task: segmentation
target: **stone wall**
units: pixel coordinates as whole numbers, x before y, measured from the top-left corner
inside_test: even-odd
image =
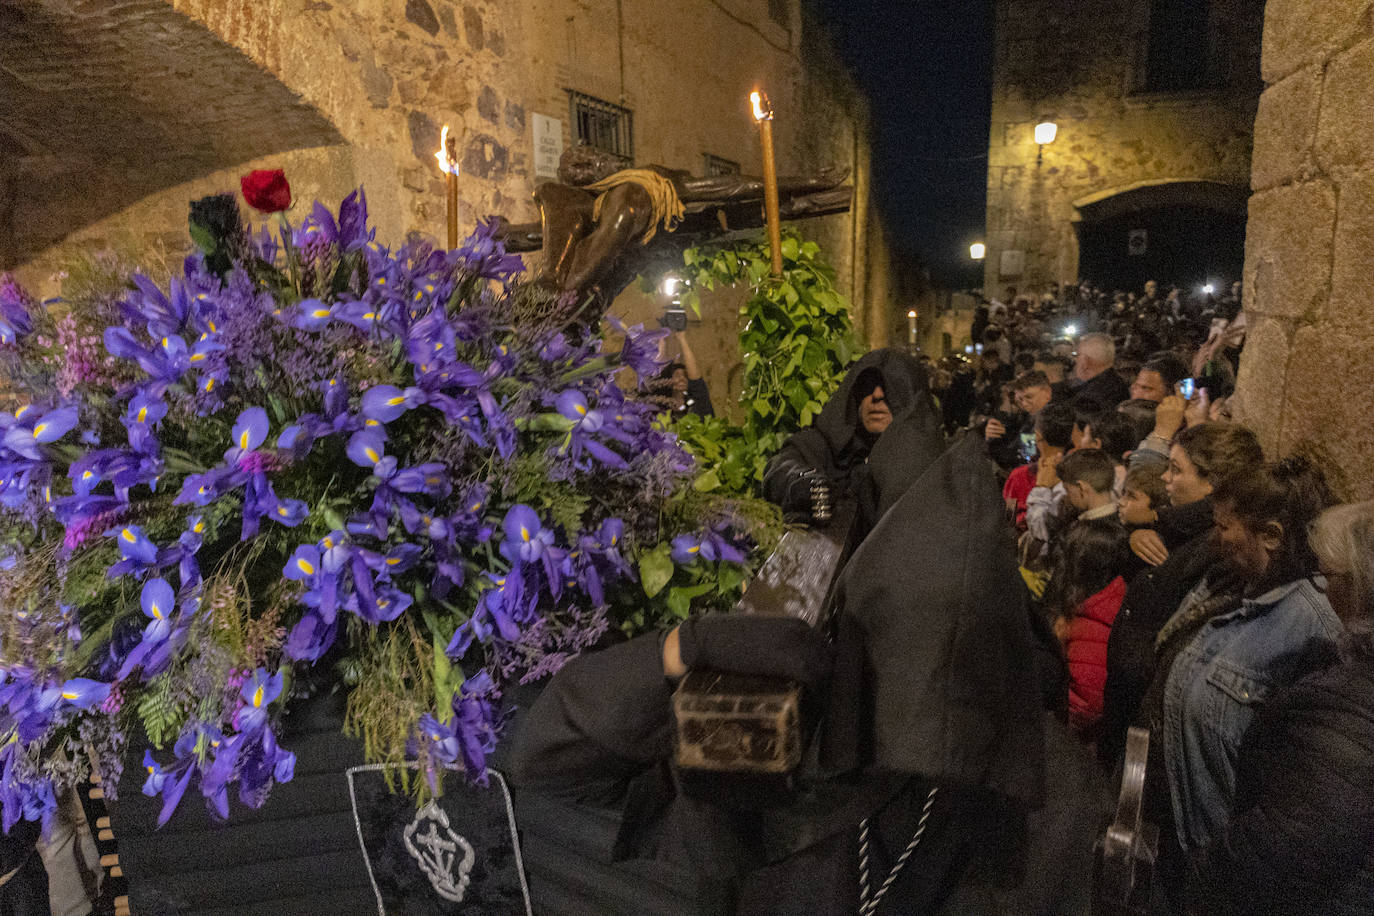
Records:
[[[238,175],[252,167],[284,167],[300,200],[336,201],[362,183],[382,238],[397,240],[412,231],[443,237],[444,187],[433,156],[444,124],[460,137],[460,225],[498,212],[516,221],[535,219],[534,114],[561,121],[564,147],[573,142],[568,90],[576,90],[633,110],[634,160],[703,173],[705,153],[732,160],[756,175],[760,169],[759,141],[746,96],[755,85],[765,87],[774,102],[779,172],[784,174],[831,164],[851,168],[858,191],[854,213],[802,223],[803,230],[823,244],[845,292],[858,302],[856,322],[881,342],[883,321],[867,319],[866,302],[885,308],[887,259],[876,219],[869,219],[868,140],[863,106],[820,31],[796,0],[786,3],[786,23],[773,20],[768,0],[685,0],[669,4],[645,0],[122,0],[117,5],[71,0],[15,0],[28,27],[27,40],[0,47],[30,79],[12,87],[0,81],[0,148],[9,134],[19,134],[26,154],[0,167],[0,207],[20,229],[9,237],[21,277],[44,295],[54,293],[54,275],[73,248],[175,245],[184,242],[186,201],[213,191],[236,188]],[[738,359],[728,319],[712,323],[703,348],[722,385]],[[51,173],[48,194],[25,193],[41,168]],[[32,116],[14,129],[19,98],[31,99]],[[114,134],[119,155],[105,162],[99,152]],[[36,114],[46,108],[65,123],[60,132]],[[645,311],[630,295],[617,311]],[[90,142],[70,147],[85,122]],[[83,104],[91,89],[99,89],[100,106]],[[83,167],[100,162],[98,177]]]
[[[1147,93],[1141,82],[1149,19],[1149,0],[997,0],[986,225],[985,293],[999,296],[1007,283],[1026,289],[1078,278],[1077,206],[1148,182],[1205,180],[1244,188],[1249,172],[1252,123],[1260,89],[1254,57],[1258,50],[1259,5],[1248,0],[1214,0],[1210,24],[1215,89],[1192,93]],[[1032,129],[1043,118],[1058,123],[1058,137],[1041,151],[1034,142]],[[1024,268],[1007,276],[1002,273],[1002,252],[1024,252]]]
[[[1262,70],[1266,86],[1257,117],[1245,265],[1245,307],[1251,327],[1241,361],[1238,394],[1241,417],[1258,431],[1270,454],[1287,453],[1306,441],[1321,444],[1344,473],[1352,497],[1374,498],[1374,432],[1369,406],[1374,397],[1374,316],[1370,307],[1370,244],[1374,237],[1374,6],[1369,0],[1269,0],[1265,15]]]

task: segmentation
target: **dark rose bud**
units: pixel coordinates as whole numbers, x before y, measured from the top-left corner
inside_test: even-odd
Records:
[[[290,207],[292,200],[290,187],[283,170],[256,170],[241,178],[241,186],[243,194],[248,204],[261,212],[268,213],[283,211]]]

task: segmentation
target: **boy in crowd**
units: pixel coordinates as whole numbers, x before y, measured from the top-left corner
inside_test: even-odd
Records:
[[[1149,527],[1157,520],[1159,508],[1168,505],[1168,498],[1160,467],[1153,465],[1145,465],[1130,469],[1126,476],[1122,494],[1117,508],[1120,521],[1128,528]]]
[[[1026,523],[1028,532],[1038,541],[1048,544],[1052,539],[1052,531],[1065,491],[1057,471],[1057,466],[1061,460],[1073,447],[1072,437],[1075,421],[1075,409],[1066,403],[1051,403],[1041,410],[1035,421],[1035,441],[1039,458],[1035,486],[1027,497]]]
[[[1069,453],[1059,462],[1058,473],[1064,487],[1064,497],[1078,513],[1074,524],[1105,518],[1113,518],[1118,512],[1113,494],[1116,464],[1106,452],[1097,448],[1082,448]]]

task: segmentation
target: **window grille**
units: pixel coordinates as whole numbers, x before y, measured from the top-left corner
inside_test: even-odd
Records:
[[[1210,87],[1210,45],[1209,36],[1210,0],[1151,0],[1149,11],[1149,27],[1146,37],[1145,66],[1140,88],[1146,92],[1186,92],[1204,90]]]
[[[570,111],[575,143],[588,145],[618,158],[628,165],[633,161],[633,145],[632,112],[628,109],[570,89]]]
[[[705,152],[703,156],[706,176],[736,175],[741,173],[741,168],[738,162]]]

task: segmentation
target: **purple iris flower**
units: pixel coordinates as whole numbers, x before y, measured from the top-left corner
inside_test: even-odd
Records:
[[[584,394],[574,389],[569,389],[560,393],[555,402],[559,414],[573,423],[564,447],[576,461],[583,450],[602,464],[614,468],[623,468],[627,466],[624,458],[594,438],[597,433],[615,438],[621,438],[608,423],[602,411],[590,408]]]
[[[195,771],[194,749],[199,737],[196,731],[192,730],[183,733],[178,739],[174,747],[175,762],[165,770],[157,763],[150,750],[145,750],[143,765],[148,774],[141,792],[147,797],[162,795],[163,805],[158,818],[158,827],[163,826],[170,819],[186,790]]]
[[[92,706],[103,702],[110,693],[111,684],[85,678],[78,677],[67,680],[61,688],[61,699],[72,707],[83,710],[88,709]]]
[[[190,303],[186,286],[174,278],[169,285],[171,293],[170,299],[148,276],[136,272],[133,277],[135,288],[124,301],[120,302],[121,309],[130,320],[145,323],[149,335],[156,339],[178,334],[182,331],[188,315]]]
[[[388,480],[389,485],[398,492],[410,494],[424,494],[437,499],[445,497],[449,491],[448,477],[443,463],[433,462],[419,465],[398,471]]]
[[[356,552],[351,561],[351,572],[355,591],[351,599],[350,610],[369,623],[375,624],[394,620],[409,607],[413,600],[411,596],[374,580],[366,561]]]
[[[497,736],[496,705],[497,690],[488,672],[484,670],[465,681],[459,694],[453,701],[455,732],[460,740],[465,767],[470,777],[479,784],[486,785],[486,758],[495,749]]]
[[[149,620],[138,643],[124,660],[115,679],[122,680],[141,664],[144,669],[144,679],[156,674],[170,657],[171,652],[178,648],[185,635],[185,628],[178,628],[178,639],[173,640],[174,631],[172,621],[175,610],[175,596],[171,587],[164,579],[156,578],[146,582],[142,590],[140,601],[144,614]]]
[[[163,387],[180,379],[189,366],[189,352],[184,342],[180,337],[173,335],[162,338],[160,343],[152,346],[145,346],[137,342],[130,331],[123,327],[110,327],[104,331],[104,341],[107,351],[117,358],[135,362],[159,385]]]
[[[482,278],[506,281],[524,270],[523,260],[517,255],[507,254],[504,245],[496,238],[497,222],[493,220],[480,220],[473,233],[465,239],[454,253],[462,266]]]
[[[385,457],[385,441],[380,431],[370,428],[356,432],[352,435],[346,448],[346,453],[350,459],[359,466],[375,470]]]
[[[23,412],[22,418],[4,431],[3,446],[30,460],[41,460],[43,456],[38,445],[52,443],[61,438],[75,426],[79,418],[76,406],[67,406],[40,413],[33,409]]]
[[[665,364],[659,357],[659,341],[668,335],[668,329],[645,331],[641,323],[628,327],[613,315],[607,315],[605,319],[613,331],[624,335],[624,342],[619,357],[619,362],[632,370],[642,379],[653,378]]]
[[[338,374],[322,383],[324,398],[324,412],[326,417],[333,420],[346,413],[349,399],[349,386],[346,379]]]
[[[333,312],[330,306],[318,299],[304,299],[296,307],[293,323],[296,327],[309,331],[316,331],[325,327],[333,317]]]
[[[427,743],[429,753],[434,760],[446,767],[450,767],[457,763],[461,750],[460,743],[451,724],[447,726],[441,723],[433,716],[427,713],[421,716],[417,723],[421,738]],[[436,786],[432,777],[430,783],[432,789]]]
[[[241,454],[258,448],[266,439],[269,429],[269,422],[265,410],[260,407],[252,407],[240,412],[231,431],[234,446],[225,456],[226,460],[232,462]]]
[[[362,397],[361,410],[363,416],[384,423],[389,423],[399,418],[403,413],[425,402],[425,393],[420,388],[412,387],[404,390],[390,385],[380,385],[369,389]]]
[[[313,610],[306,613],[292,629],[283,647],[283,654],[294,661],[314,662],[324,655],[332,646],[337,636],[337,620],[326,620],[323,615]]]
[[[244,483],[245,475],[235,467],[226,467],[220,466],[200,474],[189,475],[185,478],[180,492],[173,501],[174,505],[193,504],[199,506],[207,505]]]
[[[304,544],[299,546],[288,561],[283,571],[284,578],[299,581],[312,582],[320,573],[322,569],[322,563],[319,550],[315,545]]]
[[[245,732],[255,730],[264,726],[267,721],[267,707],[281,695],[283,684],[283,674],[279,671],[270,674],[264,669],[260,667],[254,671],[252,677],[241,687],[240,698],[244,704],[237,713],[236,727]]]
[[[143,567],[154,565],[157,557],[157,548],[146,535],[141,527],[136,525],[128,525],[105,533],[114,536],[122,556]]]
[[[503,522],[505,540],[502,545],[503,551],[512,562],[520,561],[529,562],[538,561],[554,541],[553,532],[544,528],[538,515],[531,507],[521,504],[516,504],[509,509]]]
[[[13,345],[18,339],[32,332],[33,322],[29,310],[32,301],[10,274],[0,274],[0,344]]]
[[[745,554],[715,531],[708,531],[700,535],[683,534],[675,537],[672,542],[671,558],[679,565],[689,565],[699,558],[712,562],[720,561],[741,564],[745,562]]]
[[[369,230],[367,226],[368,216],[366,198],[363,190],[359,188],[347,196],[341,203],[338,216],[338,243],[342,251],[346,253],[364,248],[375,237],[375,230]]]

